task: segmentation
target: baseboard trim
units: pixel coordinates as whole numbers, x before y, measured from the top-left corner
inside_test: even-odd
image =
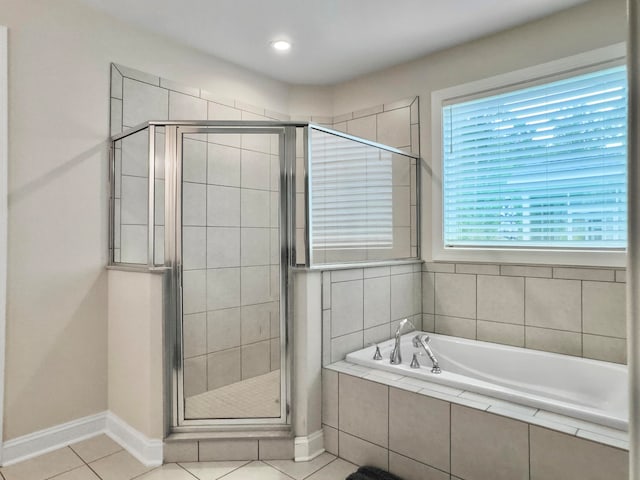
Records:
[[[107,412],[101,413],[85,417],[9,440],[2,445],[2,465],[6,466],[41,455],[100,434],[105,433]]]
[[[304,437],[295,437],[294,442],[294,461],[299,462],[308,461],[312,460],[325,452],[323,440],[323,432],[322,429]]]
[[[85,417],[35,432],[4,442],[1,447],[2,461],[2,466],[8,466],[90,438],[102,434],[106,434],[119,444],[132,455],[146,466],[158,466],[162,464],[163,458],[163,441],[158,439],[150,439],[145,435],[132,427],[112,412],[106,411],[97,414]]]
[[[159,439],[150,439],[145,435],[132,427],[112,412],[108,412],[106,419],[106,434],[118,443],[143,464],[150,467],[163,465],[163,441]]]

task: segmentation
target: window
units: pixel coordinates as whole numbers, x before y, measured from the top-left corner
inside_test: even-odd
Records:
[[[439,135],[441,139],[441,245],[443,250],[513,250],[535,252],[556,250],[580,252],[622,252],[626,244],[626,122],[626,66],[601,63],[554,75],[547,75],[525,85],[521,82],[441,100],[439,104],[441,119]]]

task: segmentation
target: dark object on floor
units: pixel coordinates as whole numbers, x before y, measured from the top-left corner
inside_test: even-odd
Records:
[[[402,480],[400,477],[378,468],[369,466],[362,466],[355,472],[349,475],[346,480]]]

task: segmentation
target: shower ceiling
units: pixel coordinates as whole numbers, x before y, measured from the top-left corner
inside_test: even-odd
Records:
[[[536,19],[587,1],[582,0],[276,0],[137,0],[82,0],[86,3],[134,25],[165,36],[231,62],[289,83],[323,85],[334,84],[419,57],[432,52]],[[281,39],[291,40],[293,47],[285,54],[273,51],[269,42]]]

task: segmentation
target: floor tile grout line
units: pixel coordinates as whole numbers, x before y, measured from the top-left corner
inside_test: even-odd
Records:
[[[195,479],[200,480],[200,478],[192,472],[190,471],[179,463],[177,462],[174,463],[176,465],[181,469],[185,471],[190,475],[194,477]],[[170,462],[169,465],[171,464]]]

